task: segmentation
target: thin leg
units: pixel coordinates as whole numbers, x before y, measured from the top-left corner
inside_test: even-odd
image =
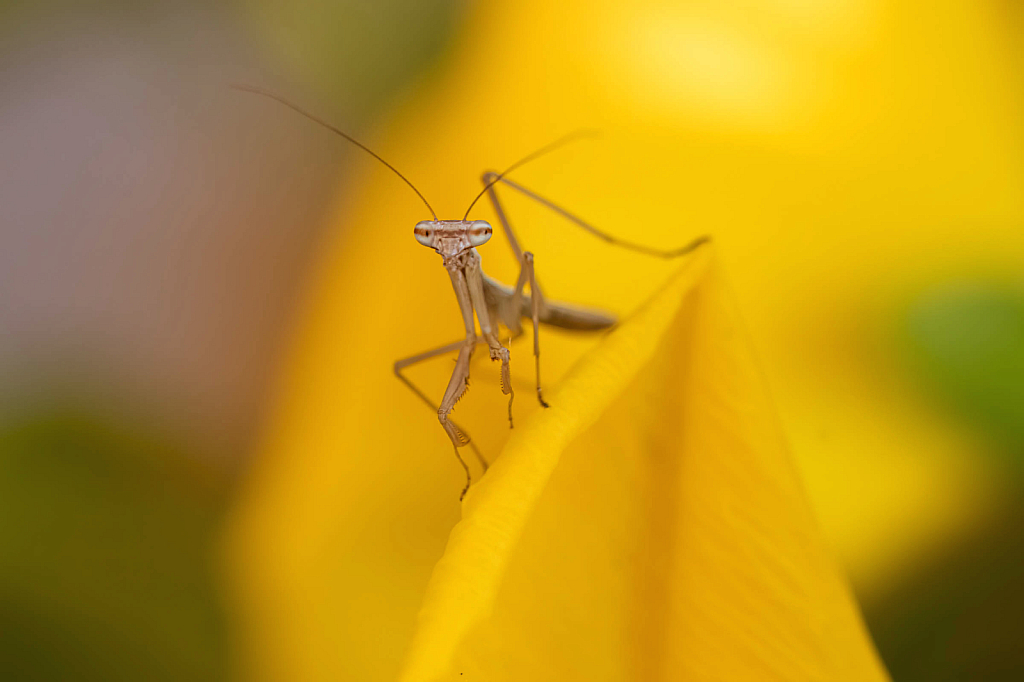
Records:
[[[448,418],[454,406],[468,389],[469,368],[472,352],[476,344],[475,339],[467,339],[459,350],[454,369],[444,395],[438,409],[438,419],[444,429],[449,436],[456,448],[468,444],[471,440]]]
[[[455,455],[461,465],[465,471],[466,475],[466,482],[460,493],[459,501],[461,502],[471,486],[471,474],[468,466],[462,457],[457,446],[453,447]],[[475,446],[473,451],[476,451]]]
[[[521,310],[521,300],[525,284],[528,280],[531,288],[531,317],[533,325],[537,399],[545,409],[550,405],[543,399],[540,378],[539,343],[539,332],[540,316],[544,307],[542,291],[535,275],[532,253],[522,251],[513,229],[498,198],[493,182],[499,176],[491,171],[483,175],[482,180],[485,185],[489,185],[486,190],[511,248],[520,264],[520,273],[513,296],[512,310],[517,311]]]
[[[461,446],[468,444],[470,440],[450,418],[450,414],[458,400],[462,397],[468,388],[470,359],[478,338],[476,334],[470,293],[465,274],[458,266],[447,268],[463,320],[466,334],[465,340],[460,348],[451,377],[437,412],[438,421],[449,437],[456,451]]]
[[[486,172],[482,177],[483,183],[488,186],[486,191],[512,250],[518,263],[523,264],[523,257],[524,253],[521,248],[508,218],[499,199],[494,185],[494,181],[499,178],[498,174],[491,172]],[[522,279],[522,269],[520,279]]]
[[[634,251],[661,258],[670,259],[686,255],[705,243],[710,242],[710,236],[706,235],[699,236],[684,246],[674,249],[662,250],[618,238],[593,226],[560,206],[517,183],[493,172],[485,172],[481,179],[485,184],[499,182],[503,183],[558,214],[595,236],[609,243]],[[487,190],[489,197],[518,260],[522,263],[522,251],[515,237],[492,184]]]
[[[469,364],[476,341],[467,339],[460,349],[456,362],[456,366],[438,410],[438,417],[439,421],[451,440],[456,455],[466,472],[466,483],[460,494],[460,501],[463,499],[471,484],[471,478],[469,470],[459,452],[459,446],[469,444],[471,440],[450,420],[449,416],[455,404],[462,396],[468,387],[469,369]]]
[[[509,395],[508,414],[510,428],[513,427],[512,405],[514,400],[514,392],[512,387],[510,371],[510,357],[509,350],[500,344],[497,334],[497,328],[492,326],[484,290],[483,279],[479,255],[472,253],[466,263],[464,274],[471,301],[481,328],[482,335],[488,344],[491,361],[501,360],[501,389],[504,395]]]
[[[530,252],[524,252],[521,262],[520,274],[513,295],[513,302],[515,309],[519,309],[524,287],[528,281],[531,288],[530,302],[531,306],[531,319],[533,327],[533,333],[536,377],[536,389],[539,402],[545,408],[550,407],[543,397],[540,376],[540,361],[539,334],[540,320],[545,308],[544,298],[536,282],[534,263],[534,255]]]
[[[545,408],[550,407],[543,399],[540,375],[540,354],[539,339],[540,317],[544,304],[543,295],[535,278],[534,257],[531,252],[524,252],[524,258],[525,266],[528,271],[528,275],[531,288],[531,319],[533,327],[533,341],[535,360],[536,386],[537,396],[540,404]]]
[[[402,369],[418,363],[462,348],[465,344],[466,340],[461,340],[399,360],[394,363],[394,372],[397,378],[401,381],[436,414],[440,410],[439,406],[432,401],[402,373]],[[484,470],[488,469],[488,464],[477,447],[474,441],[469,437],[468,433],[454,422],[449,422],[463,435]],[[464,464],[456,446],[456,455],[465,468]]]
[[[490,171],[484,173],[481,179],[511,248],[520,264],[520,275],[514,291],[512,310],[518,312],[521,308],[521,301],[525,284],[529,282],[531,289],[531,315],[533,326],[538,399],[541,405],[549,407],[543,398],[540,377],[539,346],[539,319],[548,312],[533,266],[533,254],[522,250],[496,192],[496,182],[501,182],[548,208],[588,232],[609,243],[644,254],[669,259],[685,255],[711,240],[709,236],[704,235],[679,248],[668,250],[657,249],[618,238],[595,227],[551,201],[501,175]],[[590,316],[597,320],[594,328],[608,326],[611,322],[597,316]]]

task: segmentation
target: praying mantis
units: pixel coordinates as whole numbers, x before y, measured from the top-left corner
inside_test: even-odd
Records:
[[[461,220],[440,220],[424,196],[403,174],[374,152],[341,130],[274,93],[248,85],[234,85],[233,88],[273,99],[337,134],[375,158],[408,185],[425,205],[433,219],[418,222],[414,228],[415,240],[441,256],[443,266],[451,281],[464,326],[465,338],[395,361],[393,368],[396,377],[436,413],[441,426],[452,443],[456,456],[466,473],[466,482],[460,495],[460,501],[465,497],[472,480],[469,468],[459,451],[460,447],[470,446],[485,471],[488,464],[467,433],[450,417],[454,407],[468,390],[471,358],[477,346],[486,344],[490,360],[500,362],[500,383],[502,394],[509,396],[508,417],[510,428],[513,424],[512,408],[514,397],[510,368],[510,352],[498,336],[499,324],[507,328],[512,339],[523,334],[522,319],[530,319],[532,327],[536,395],[541,407],[548,408],[541,385],[539,329],[541,324],[579,331],[605,330],[616,324],[617,318],[610,313],[549,300],[544,296],[536,277],[534,253],[522,249],[496,191],[499,183],[525,196],[607,243],[651,256],[668,259],[684,256],[711,240],[707,235],[699,236],[678,249],[662,250],[618,238],[597,228],[546,198],[506,177],[513,170],[584,135],[585,131],[568,135],[524,157],[501,172],[485,171],[481,178],[483,187],[473,200]],[[483,271],[477,249],[491,239],[493,228],[487,221],[468,219],[472,209],[485,194],[489,198],[502,229],[519,265],[519,274],[515,287],[509,287],[487,276]],[[440,403],[436,404],[402,373],[408,366],[458,350],[454,369]]]

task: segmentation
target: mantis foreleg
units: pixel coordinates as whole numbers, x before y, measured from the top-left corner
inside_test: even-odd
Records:
[[[418,397],[436,413],[440,411],[440,407],[432,401],[407,377],[403,374],[402,370],[412,365],[464,347],[466,343],[463,339],[394,362],[394,372],[397,378],[401,381]],[[485,472],[489,465],[472,439],[465,430],[453,421],[449,419],[449,424],[461,435],[472,450]],[[471,480],[468,469],[456,446],[455,453],[467,474],[467,488]]]

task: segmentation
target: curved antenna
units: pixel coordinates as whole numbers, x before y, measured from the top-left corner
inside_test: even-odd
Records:
[[[281,103],[302,115],[337,134],[374,157],[398,176],[417,194],[431,213],[435,221],[439,220],[437,215],[421,192],[400,172],[376,153],[349,135],[334,126],[278,95],[274,93],[257,87],[241,84],[233,84],[229,87],[237,90],[261,95],[277,101]]]
[[[588,137],[592,138],[598,136],[598,130],[582,129],[573,132],[537,150],[516,162],[490,180],[476,196],[467,209],[464,215],[463,221],[467,220],[470,212],[479,199],[497,182],[503,179],[505,175],[525,164],[537,158],[555,150],[575,140]]]

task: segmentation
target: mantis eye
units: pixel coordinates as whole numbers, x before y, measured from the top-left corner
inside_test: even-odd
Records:
[[[474,247],[479,246],[486,242],[490,239],[492,232],[492,228],[490,224],[485,221],[473,221],[469,228],[468,233],[470,244]]]
[[[433,247],[433,226],[431,222],[427,221],[421,221],[414,227],[414,234],[417,241],[424,246]]]

